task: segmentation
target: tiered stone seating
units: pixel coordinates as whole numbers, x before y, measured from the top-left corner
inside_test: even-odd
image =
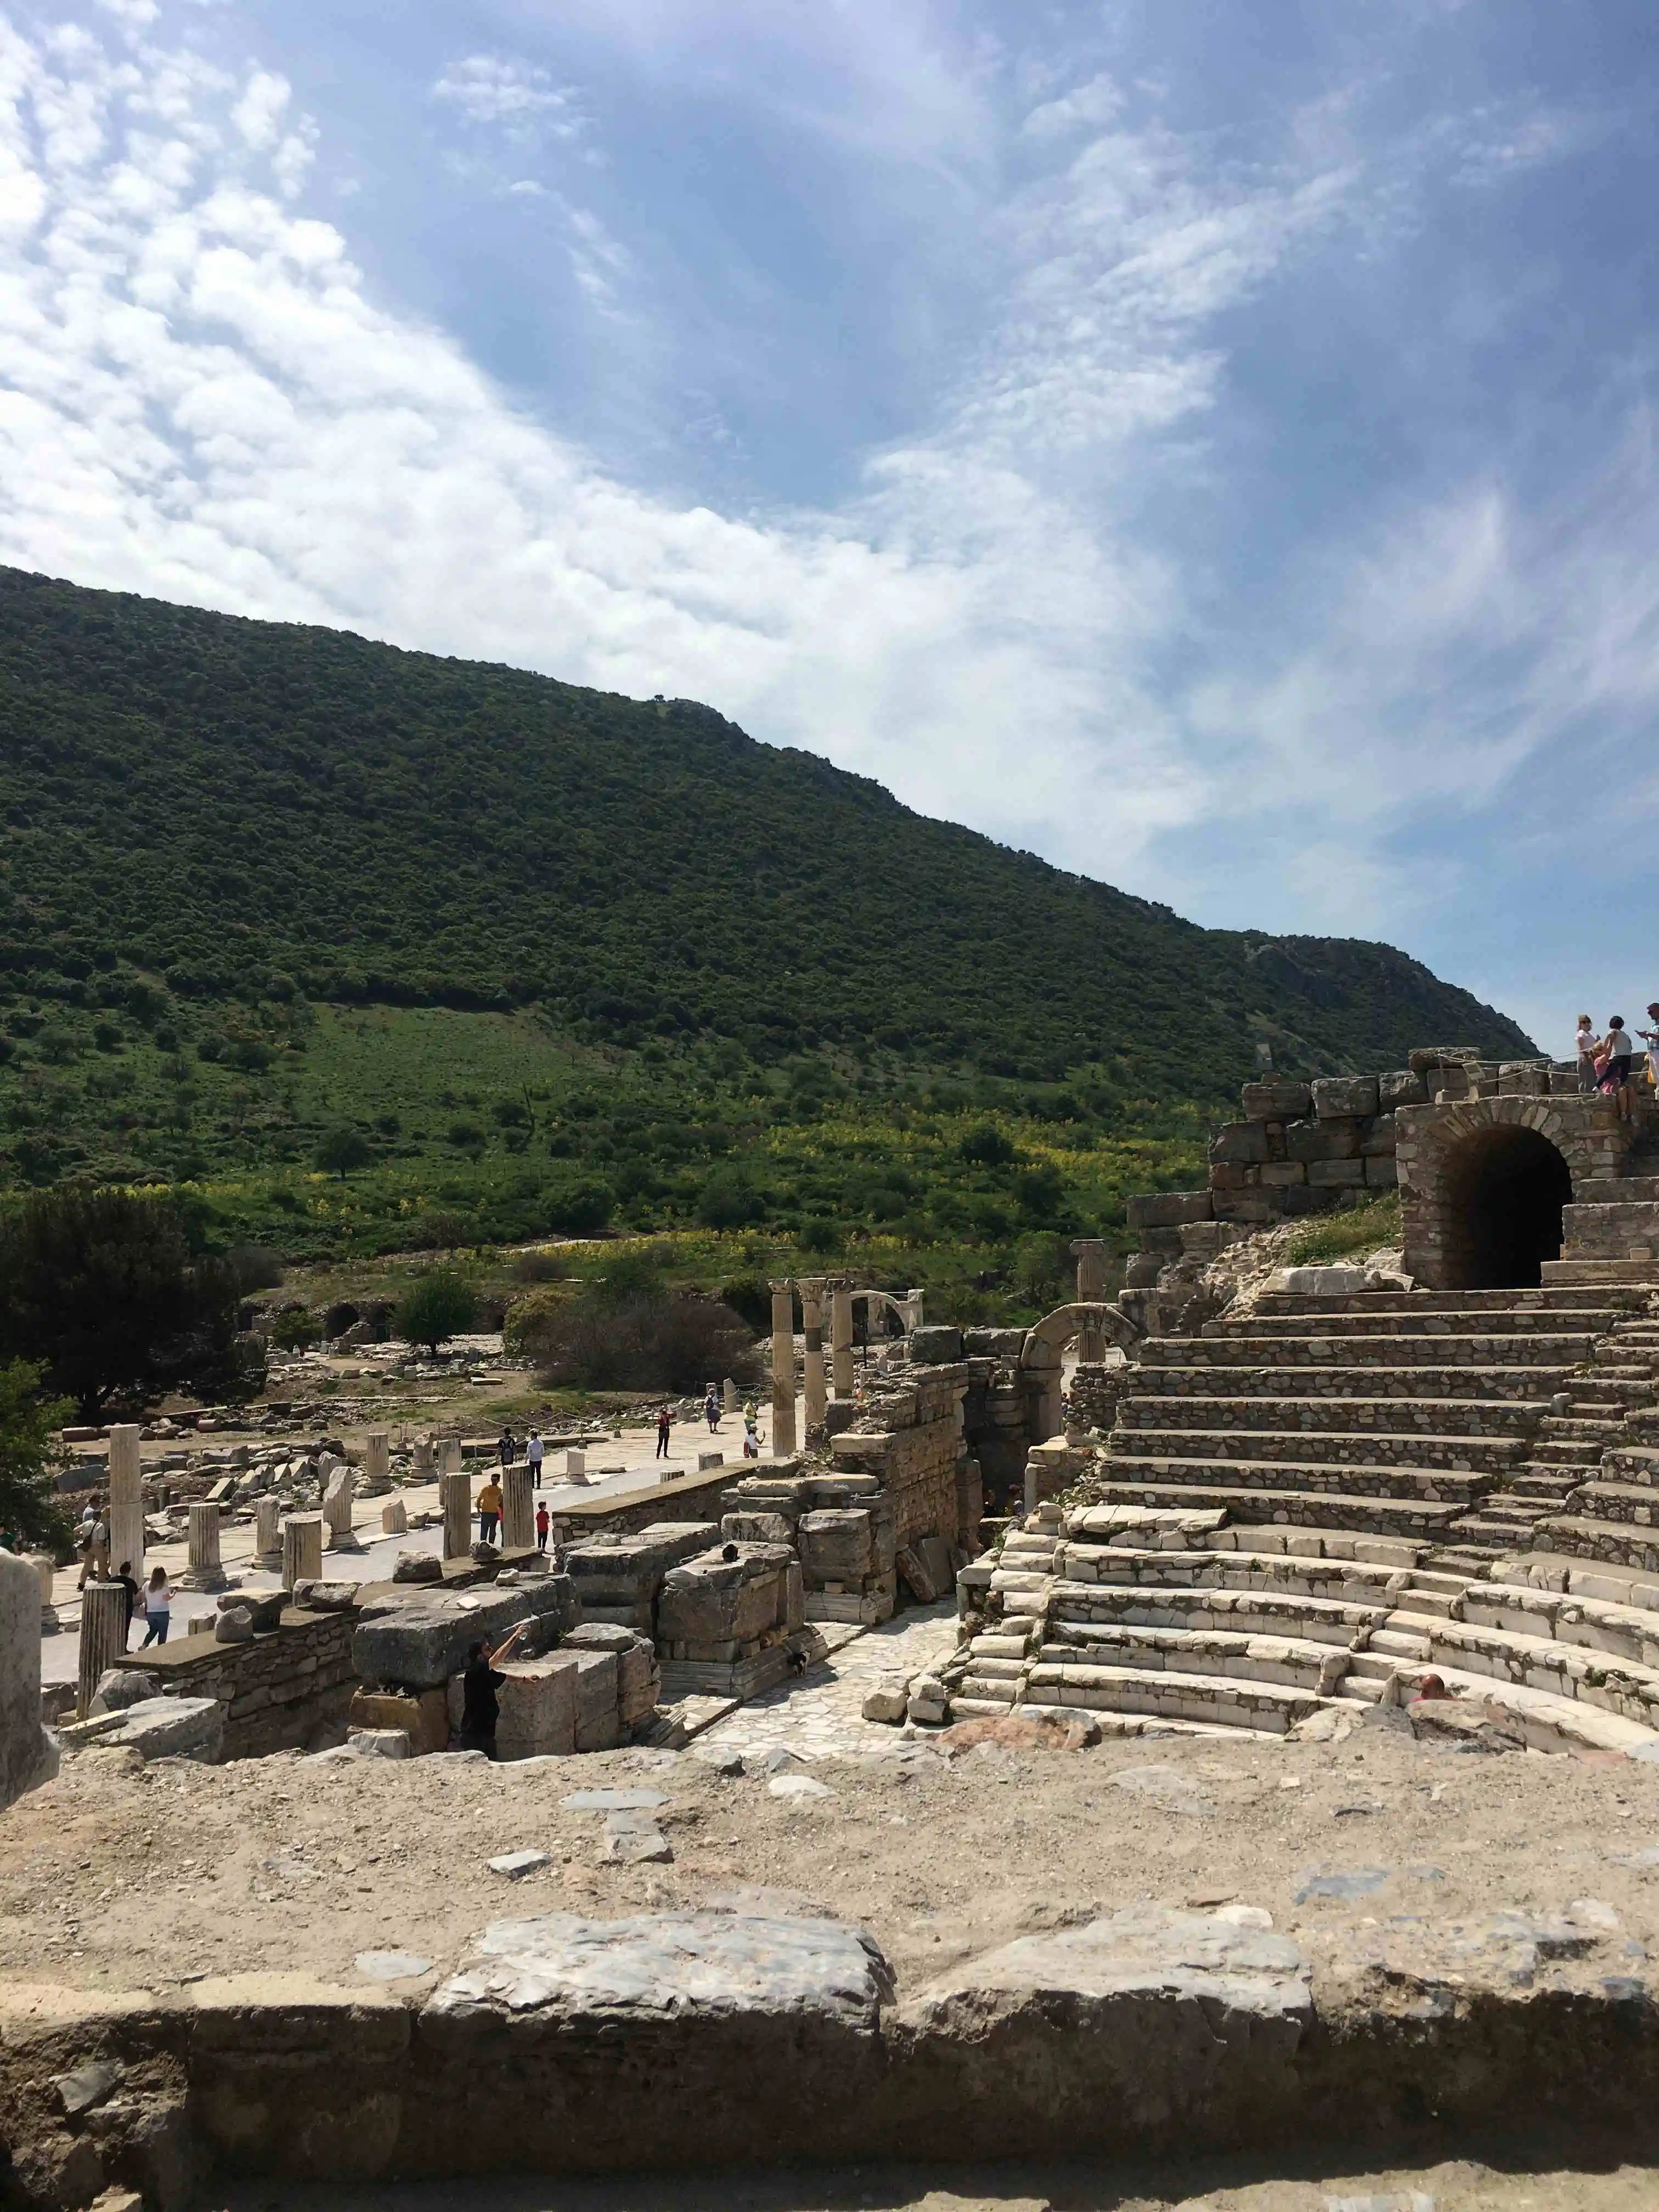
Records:
[[[1504,1706],[1538,1747],[1659,1748],[1659,1611],[1643,1622],[1632,1570],[1650,1571],[1659,1607],[1659,1413],[1651,1413],[1659,1341],[1643,1286],[1460,1293],[1370,1291],[1334,1299],[1267,1297],[1249,1316],[1210,1324],[1200,1338],[1148,1340],[1079,1506],[1045,1505],[1006,1546],[989,1582],[1003,1618],[969,1644],[953,1705],[961,1712],[1082,1709],[1122,1729],[1246,1727],[1279,1733],[1381,1698],[1395,1674],[1432,1668],[1452,1690]],[[1595,1532],[1563,1547],[1632,1574],[1613,1590],[1566,1589],[1577,1562],[1568,1558],[1548,1588],[1520,1571],[1502,1585],[1482,1583],[1495,1561],[1571,1521]]]

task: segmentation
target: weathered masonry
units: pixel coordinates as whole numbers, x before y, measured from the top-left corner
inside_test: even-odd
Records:
[[[1127,1213],[1143,1255],[1130,1265],[1130,1289],[1149,1287],[1162,1264],[1182,1256],[1206,1260],[1240,1233],[1359,1201],[1397,1186],[1401,1194],[1405,1271],[1424,1287],[1439,1291],[1514,1288],[1645,1276],[1659,1249],[1659,1112],[1646,1085],[1632,1085],[1630,1113],[1623,1118],[1616,1099],[1579,1091],[1577,1066],[1547,1061],[1487,1063],[1462,1048],[1425,1048],[1410,1054],[1408,1068],[1380,1075],[1246,1084],[1240,1118],[1216,1133],[1206,1189],[1131,1198]]]

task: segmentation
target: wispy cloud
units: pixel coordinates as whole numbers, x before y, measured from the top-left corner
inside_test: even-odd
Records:
[[[432,99],[452,107],[470,123],[483,125],[502,125],[520,130],[532,125],[538,132],[561,137],[575,137],[584,127],[584,118],[574,90],[556,84],[545,69],[500,55],[477,52],[451,64],[430,88]]]

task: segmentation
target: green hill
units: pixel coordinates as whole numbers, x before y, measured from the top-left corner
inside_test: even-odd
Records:
[[[1312,1072],[1397,1065],[1409,1044],[1444,1037],[1507,1056],[1531,1049],[1516,1025],[1384,945],[1202,930],[1167,910],[905,809],[879,787],[806,754],[760,745],[707,707],[596,693],[511,669],[404,653],[340,632],[246,621],[0,569],[0,800],[8,826],[0,886],[0,1187],[81,1175],[263,1183],[252,1212],[290,1199],[325,1128],[353,1124],[402,1195],[371,1210],[386,1235],[436,1205],[490,1211],[483,1190],[512,1183],[518,1231],[549,1225],[576,1182],[606,1182],[623,1218],[669,1224],[697,1210],[711,1172],[744,1182],[738,1212],[861,1212],[854,1179],[800,1184],[823,1146],[781,1139],[842,1115],[881,1172],[929,1116],[943,1157],[957,1159],[953,1118],[1000,1116],[1025,1159],[951,1173],[954,1186],[1034,1170],[1045,1147],[1079,1161],[1113,1143],[1194,1146],[1203,1121],[1258,1065]],[[939,1174],[887,1192],[922,1229]],[[1166,1039],[1178,1015],[1201,1044],[1173,1070]],[[1102,1183],[1082,1211],[1110,1218]]]

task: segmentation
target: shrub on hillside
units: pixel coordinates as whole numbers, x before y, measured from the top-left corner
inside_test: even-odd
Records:
[[[452,1337],[471,1329],[477,1322],[477,1303],[472,1289],[453,1267],[438,1267],[428,1270],[404,1295],[396,1307],[392,1319],[393,1332],[404,1340],[426,1346],[432,1352]]]
[[[515,1304],[507,1318],[507,1336],[515,1349],[535,1360],[541,1386],[692,1392],[711,1378],[730,1375],[744,1385],[758,1380],[758,1364],[747,1325],[729,1305],[702,1295],[670,1291],[650,1262],[626,1257],[568,1296],[544,1291]]]

